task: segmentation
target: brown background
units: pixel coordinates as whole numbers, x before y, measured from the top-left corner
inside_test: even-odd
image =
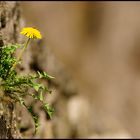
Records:
[[[40,30],[44,37],[46,46],[52,50],[57,60],[61,62],[65,68],[72,76],[78,89],[78,96],[74,97],[68,102],[66,102],[69,120],[72,128],[75,124],[79,137],[84,137],[93,138],[98,136],[101,137],[140,137],[139,128],[140,130],[140,3],[138,2],[50,2],[52,1],[44,2],[37,2],[21,2],[22,14],[26,20],[26,25],[35,27]],[[68,137],[66,133],[60,132],[61,134],[55,137]],[[63,122],[59,124],[59,128],[65,129]]]

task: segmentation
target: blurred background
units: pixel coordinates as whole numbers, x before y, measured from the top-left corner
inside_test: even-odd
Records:
[[[62,90],[53,97],[57,104],[55,105],[56,113],[53,119],[48,121],[42,130],[40,134],[42,138],[140,138],[140,55],[140,2],[72,2],[36,1],[28,2],[20,2],[21,10],[21,14],[25,21],[27,26],[35,27],[40,30],[43,36],[44,42],[43,46],[49,48],[56,61],[56,66],[59,63],[64,70],[55,77],[66,89],[65,82],[69,80],[67,88],[71,91],[62,96]],[[39,54],[40,60],[39,64],[43,65],[47,60],[45,50]],[[63,80],[65,73],[69,76],[68,80],[64,81]],[[50,70],[51,64],[47,66],[46,70]],[[53,68],[54,72],[57,69],[54,64]],[[49,72],[53,75],[53,70]]]

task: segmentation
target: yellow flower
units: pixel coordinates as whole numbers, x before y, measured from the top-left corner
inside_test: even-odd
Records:
[[[42,37],[41,33],[36,29],[31,27],[25,27],[27,28],[23,28],[21,32],[19,33],[22,34],[29,38],[34,38],[41,39]]]

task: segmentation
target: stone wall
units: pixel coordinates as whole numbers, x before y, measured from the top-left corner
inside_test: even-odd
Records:
[[[1,1],[0,4],[0,46],[1,48],[4,44],[18,42],[16,41],[20,40],[18,34],[20,26],[20,15],[19,4],[16,2],[9,2]],[[0,138],[4,139],[7,138],[19,138],[21,137],[19,133],[19,131],[17,127],[15,109],[15,105],[12,101],[12,100],[7,97],[1,92],[0,97]]]

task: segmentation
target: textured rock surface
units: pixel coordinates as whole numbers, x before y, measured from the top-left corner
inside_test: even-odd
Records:
[[[0,46],[7,43],[15,43],[13,42],[18,41],[19,38],[17,34],[20,27],[20,14],[19,7],[18,3],[14,2],[7,2],[1,1],[0,4]],[[17,128],[16,119],[15,109],[15,105],[12,100],[4,96],[3,95],[1,91],[0,98],[0,138],[4,139],[9,138],[20,138],[20,136],[19,132]]]

